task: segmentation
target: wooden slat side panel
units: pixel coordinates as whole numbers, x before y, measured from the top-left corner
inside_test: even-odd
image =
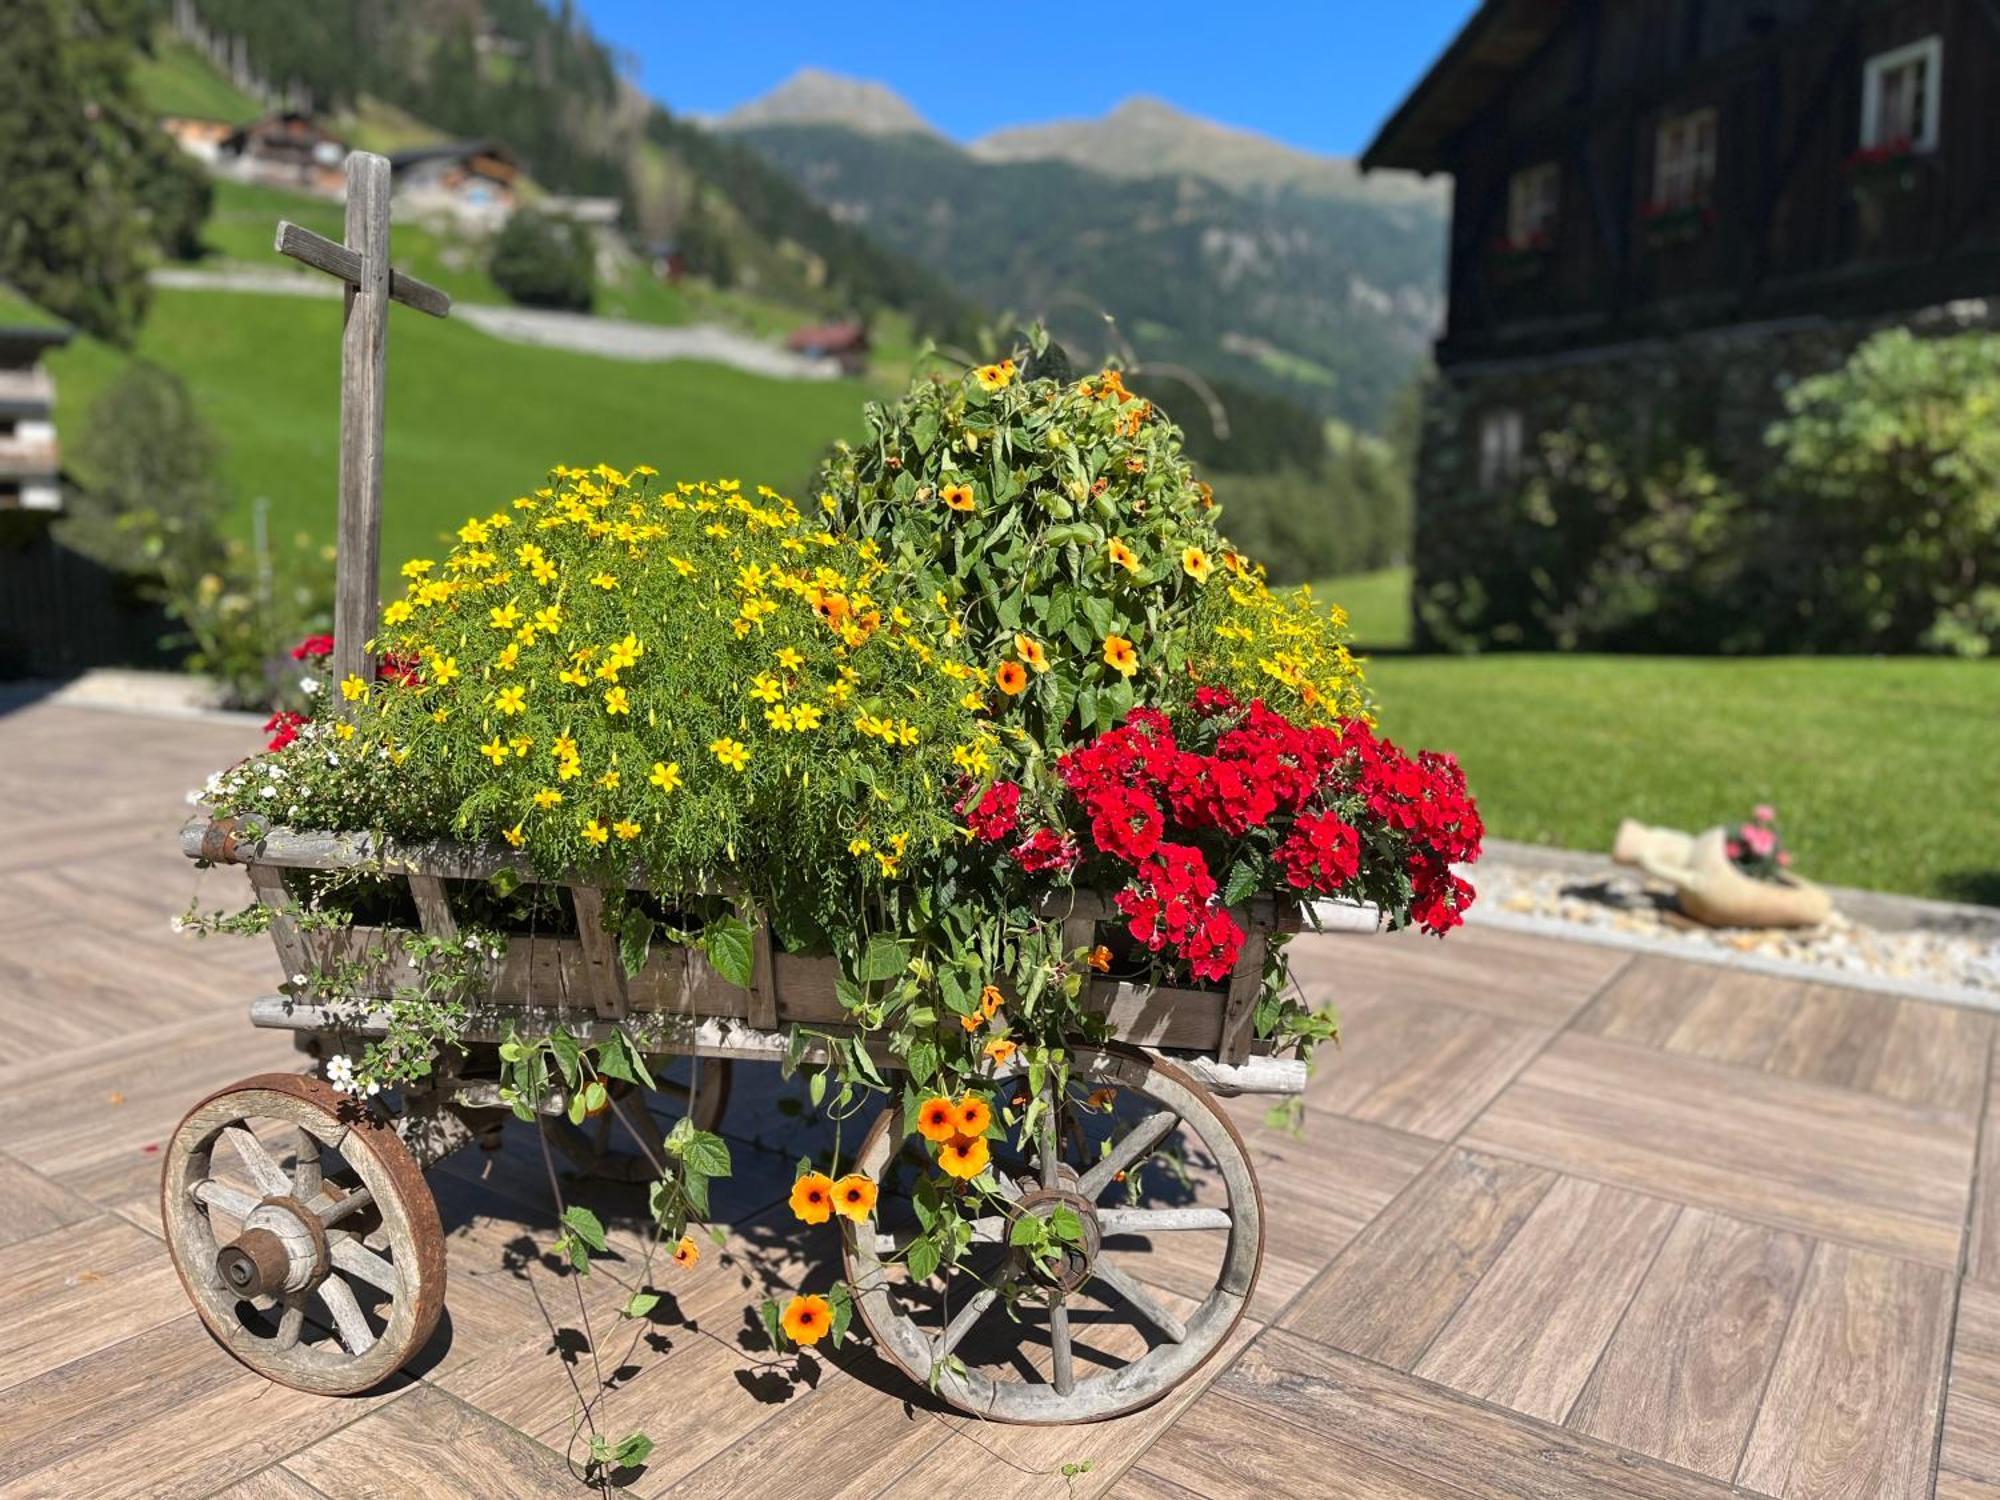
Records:
[[[311,967],[309,945],[290,916],[278,915],[272,918],[269,932],[287,977],[302,973]],[[254,868],[248,873],[259,904],[280,913],[292,905],[281,871],[267,868]]]

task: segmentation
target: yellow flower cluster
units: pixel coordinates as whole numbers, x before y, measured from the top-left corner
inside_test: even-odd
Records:
[[[1228,550],[1220,558],[1230,575],[1223,603],[1208,631],[1209,640],[1189,667],[1196,680],[1248,685],[1274,707],[1302,723],[1328,723],[1340,718],[1374,719],[1361,662],[1351,654],[1346,613],[1339,605],[1320,606],[1306,587],[1279,593],[1266,586],[1263,569]]]

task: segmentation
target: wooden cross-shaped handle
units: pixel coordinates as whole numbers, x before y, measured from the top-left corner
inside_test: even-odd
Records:
[[[275,246],[278,252],[341,279],[346,285],[342,367],[334,652],[332,670],[337,702],[338,685],[350,676],[371,682],[374,662],[366,644],[374,632],[377,607],[382,496],[387,314],[392,299],[439,318],[448,315],[451,299],[440,290],[393,270],[389,263],[391,172],[386,157],[355,151],[346,160],[345,244],[280,221]]]

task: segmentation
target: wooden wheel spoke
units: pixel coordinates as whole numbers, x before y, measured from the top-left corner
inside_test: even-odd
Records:
[[[278,1350],[289,1350],[296,1346],[301,1334],[305,1317],[305,1293],[290,1293],[283,1298],[283,1309],[276,1334],[275,1345]]]
[[[375,1344],[375,1337],[351,1288],[337,1276],[330,1276],[319,1284],[318,1295],[333,1317],[339,1338],[350,1354],[359,1357]]]
[[[995,1288],[985,1287],[976,1292],[952,1318],[935,1342],[933,1348],[933,1359],[941,1361],[953,1352],[980,1318],[997,1299],[998,1293]]]
[[[291,1178],[291,1195],[301,1203],[308,1203],[322,1191],[323,1182],[320,1143],[303,1125],[295,1128],[296,1142],[294,1167]]]
[[[323,1227],[330,1227],[375,1202],[373,1192],[364,1185],[356,1188],[340,1198],[334,1200],[326,1207],[318,1211],[318,1216]]]
[[[1007,1220],[1001,1216],[995,1215],[982,1217],[968,1221],[972,1243],[1002,1243],[1006,1236]],[[900,1255],[916,1239],[921,1237],[920,1231],[904,1229],[895,1231],[876,1231],[874,1240],[877,1255]]]
[[[1108,1153],[1082,1176],[1078,1190],[1085,1196],[1094,1199],[1112,1183],[1119,1173],[1127,1171],[1155,1147],[1181,1123],[1177,1112],[1162,1109],[1138,1121],[1112,1145]]]
[[[1093,1276],[1117,1293],[1131,1309],[1152,1324],[1171,1342],[1182,1343],[1187,1339],[1187,1326],[1151,1290],[1101,1255],[1092,1267]]]
[[[241,1222],[258,1204],[259,1200],[248,1193],[208,1178],[196,1185],[192,1194],[195,1201],[212,1210],[218,1209]]]
[[[1207,1207],[1180,1208],[1101,1208],[1096,1212],[1102,1234],[1108,1237],[1115,1234],[1146,1234],[1177,1231],[1228,1229],[1232,1227],[1232,1216],[1227,1210]]]
[[[1073,1346],[1066,1303],[1058,1296],[1050,1305],[1049,1325],[1054,1387],[1059,1395],[1068,1396],[1073,1391],[1075,1383]]]
[[[292,1192],[292,1181],[260,1141],[244,1126],[237,1125],[224,1128],[221,1135],[229,1141],[239,1160],[263,1194],[285,1196]]]
[[[393,1296],[402,1295],[402,1279],[399,1271],[392,1263],[367,1248],[357,1238],[345,1237],[333,1241],[331,1248],[333,1265],[337,1268]]]

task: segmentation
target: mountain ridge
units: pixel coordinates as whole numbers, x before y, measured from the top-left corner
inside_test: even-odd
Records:
[[[774,125],[814,124],[840,126],[866,134],[910,134],[944,138],[902,95],[886,85],[808,66],[799,69],[771,90],[729,110],[712,123],[721,130],[734,131]]]

